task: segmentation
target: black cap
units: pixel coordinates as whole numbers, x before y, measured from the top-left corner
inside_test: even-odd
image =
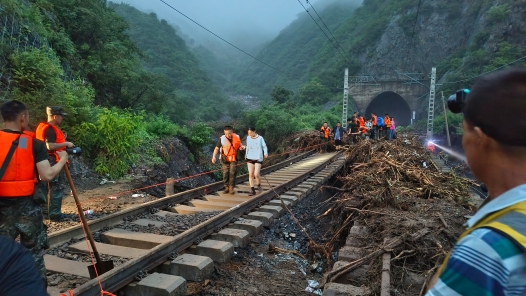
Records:
[[[48,106],[47,108],[46,106],[46,111],[47,115],[56,115],[67,116],[67,113],[65,113],[62,107],[58,106]]]

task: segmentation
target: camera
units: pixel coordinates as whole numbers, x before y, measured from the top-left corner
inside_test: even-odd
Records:
[[[71,148],[67,148],[66,151],[69,155],[81,155],[82,153],[82,149],[79,147],[75,147]]]
[[[460,89],[462,90],[458,90],[455,94],[450,96],[447,101],[449,110],[453,113],[461,113],[463,110],[465,103],[466,98],[469,93],[469,89]]]

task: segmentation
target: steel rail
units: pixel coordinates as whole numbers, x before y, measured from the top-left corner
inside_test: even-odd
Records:
[[[107,227],[111,227],[122,222],[124,217],[133,216],[149,212],[151,208],[161,209],[173,204],[179,204],[204,195],[220,190],[224,187],[223,182],[215,182],[210,184],[155,200],[130,208],[110,214],[104,217],[88,221],[88,225],[91,231],[95,232]],[[81,226],[77,225],[61,230],[52,233],[48,235],[50,246],[58,246],[71,240],[71,239],[83,237],[83,231]],[[314,151],[309,151],[295,156],[277,164],[262,169],[260,174],[267,174],[285,167],[291,164],[299,161],[314,153]],[[236,181],[238,183],[248,181],[248,174],[237,176]]]
[[[211,234],[216,228],[225,226],[231,222],[233,218],[238,217],[255,207],[260,203],[264,202],[273,198],[275,194],[273,190],[269,190],[254,198],[225,211],[220,214],[173,237],[171,241],[166,242],[157,246],[141,257],[133,259],[102,275],[76,288],[73,292],[75,296],[95,296],[101,294],[99,283],[104,291],[114,292],[124,287],[133,281],[137,274],[142,271],[148,271],[164,263],[171,254],[177,253],[191,246],[194,242]],[[279,194],[300,183],[309,176],[318,172],[324,168],[341,154],[341,152],[335,155],[311,170],[300,174],[289,182],[275,187],[274,190]]]

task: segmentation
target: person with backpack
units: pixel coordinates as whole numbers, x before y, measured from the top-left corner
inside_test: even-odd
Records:
[[[489,195],[483,205],[464,224],[466,228],[429,283],[426,296],[455,295],[526,295],[526,132],[526,68],[512,68],[495,72],[483,76],[477,80],[467,96],[454,109],[463,113],[463,127],[462,144],[468,165],[476,179],[485,185]],[[517,119],[512,125],[508,124],[510,118]]]
[[[246,158],[249,176],[249,182],[251,189],[249,196],[252,196],[256,194],[255,188],[261,190],[260,172],[263,160],[268,157],[268,151],[266,143],[263,137],[257,134],[255,127],[250,127],[248,130],[248,135],[246,143]]]
[[[217,154],[220,153],[224,186],[224,190],[223,193],[235,194],[234,188],[237,171],[237,151],[246,149],[241,142],[239,135],[235,134],[232,126],[228,125],[224,127],[224,135],[220,137],[213,152],[212,163],[215,164],[217,160]]]
[[[382,136],[384,125],[384,118],[379,116],[377,118],[376,135],[376,140],[380,139]]]

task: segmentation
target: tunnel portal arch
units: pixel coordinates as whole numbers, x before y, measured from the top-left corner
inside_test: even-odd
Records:
[[[406,101],[398,94],[394,92],[390,91],[386,91],[381,93],[374,98],[369,104],[366,109],[364,116],[366,118],[371,118],[371,112],[373,112],[379,116],[383,117],[387,113],[394,118],[397,126],[407,126],[411,124],[412,113],[410,107]]]

